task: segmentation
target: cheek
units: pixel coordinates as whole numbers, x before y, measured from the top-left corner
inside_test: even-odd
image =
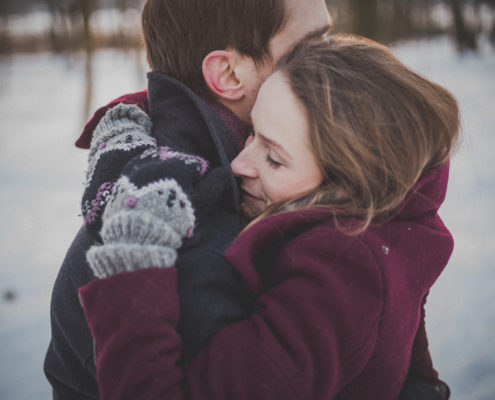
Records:
[[[263,176],[260,173],[260,179],[267,202],[268,203],[283,201],[291,198],[297,195],[299,182],[294,179],[288,171],[284,171],[280,169],[275,170],[270,168],[265,169]]]
[[[261,165],[258,169],[258,178],[256,184],[258,193],[263,199],[267,205],[273,202],[278,201],[283,197],[285,192],[284,187],[287,185],[282,184],[283,176],[276,170],[270,167],[265,165],[265,161],[263,160]]]
[[[319,186],[322,181],[321,175],[319,171],[306,171],[302,172],[285,170],[282,174],[272,176],[264,180],[264,188],[268,199],[272,202],[285,201],[294,198]]]

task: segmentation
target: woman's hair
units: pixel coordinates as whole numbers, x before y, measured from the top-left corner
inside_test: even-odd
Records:
[[[296,96],[304,105],[310,125],[310,143],[323,177],[323,182],[318,188],[295,201],[274,205],[268,213],[297,208],[320,206],[329,206],[338,224],[341,215],[357,217],[358,225],[353,225],[350,233],[359,233],[366,229],[376,216],[386,216],[400,204],[425,170],[439,166],[448,160],[458,136],[460,122],[457,103],[454,97],[442,87],[416,74],[399,61],[387,47],[361,37],[335,34],[322,40],[302,43],[298,45],[278,63],[276,70],[283,74]]]
[[[205,56],[213,50],[232,48],[252,58],[258,65],[271,58],[269,45],[272,37],[283,29],[289,17],[284,0],[147,0],[142,13],[142,28],[148,61],[152,70],[165,73],[186,84],[199,95],[206,97],[211,95],[204,81],[202,70],[202,63]]]

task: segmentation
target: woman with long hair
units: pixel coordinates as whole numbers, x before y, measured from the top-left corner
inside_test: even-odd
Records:
[[[139,271],[117,274],[88,284],[80,290],[83,307],[96,344],[98,376],[101,398],[282,399],[397,399],[408,376],[439,383],[428,354],[422,307],[429,290],[445,267],[453,249],[453,239],[436,212],[445,198],[450,157],[459,135],[459,116],[457,104],[450,92],[409,70],[384,46],[364,38],[336,35],[323,40],[302,42],[286,55],[262,86],[251,114],[253,131],[244,149],[230,164],[241,185],[244,213],[252,220],[224,254],[242,278],[249,317],[221,329],[184,370],[179,364],[181,341],[176,329],[179,316],[175,269],[146,262]],[[145,186],[144,196],[159,190],[169,200],[159,219],[170,228],[170,246],[160,243],[172,253],[181,239],[191,236],[195,218],[188,197],[173,180],[167,179]],[[132,195],[125,201],[110,202],[103,218],[103,231],[116,212],[134,212],[137,199]],[[126,195],[127,182],[115,196]]]

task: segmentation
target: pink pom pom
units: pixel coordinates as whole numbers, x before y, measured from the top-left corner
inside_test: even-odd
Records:
[[[137,202],[137,198],[135,196],[131,196],[127,199],[126,203],[127,207],[132,208],[136,206]]]

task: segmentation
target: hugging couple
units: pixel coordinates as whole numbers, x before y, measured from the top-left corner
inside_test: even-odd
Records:
[[[297,399],[301,400],[334,399],[447,399],[450,391],[433,367],[426,336],[424,307],[429,290],[446,265],[453,248],[453,239],[436,212],[445,198],[450,156],[458,137],[459,117],[456,101],[448,91],[409,70],[384,46],[364,38],[329,34],[330,18],[324,0],[147,0],[141,17],[149,65],[148,90],[123,96],[95,112],[76,144],[90,150],[82,203],[84,224],[70,247],[54,286],[51,309],[52,337],[43,367],[56,399]]]

